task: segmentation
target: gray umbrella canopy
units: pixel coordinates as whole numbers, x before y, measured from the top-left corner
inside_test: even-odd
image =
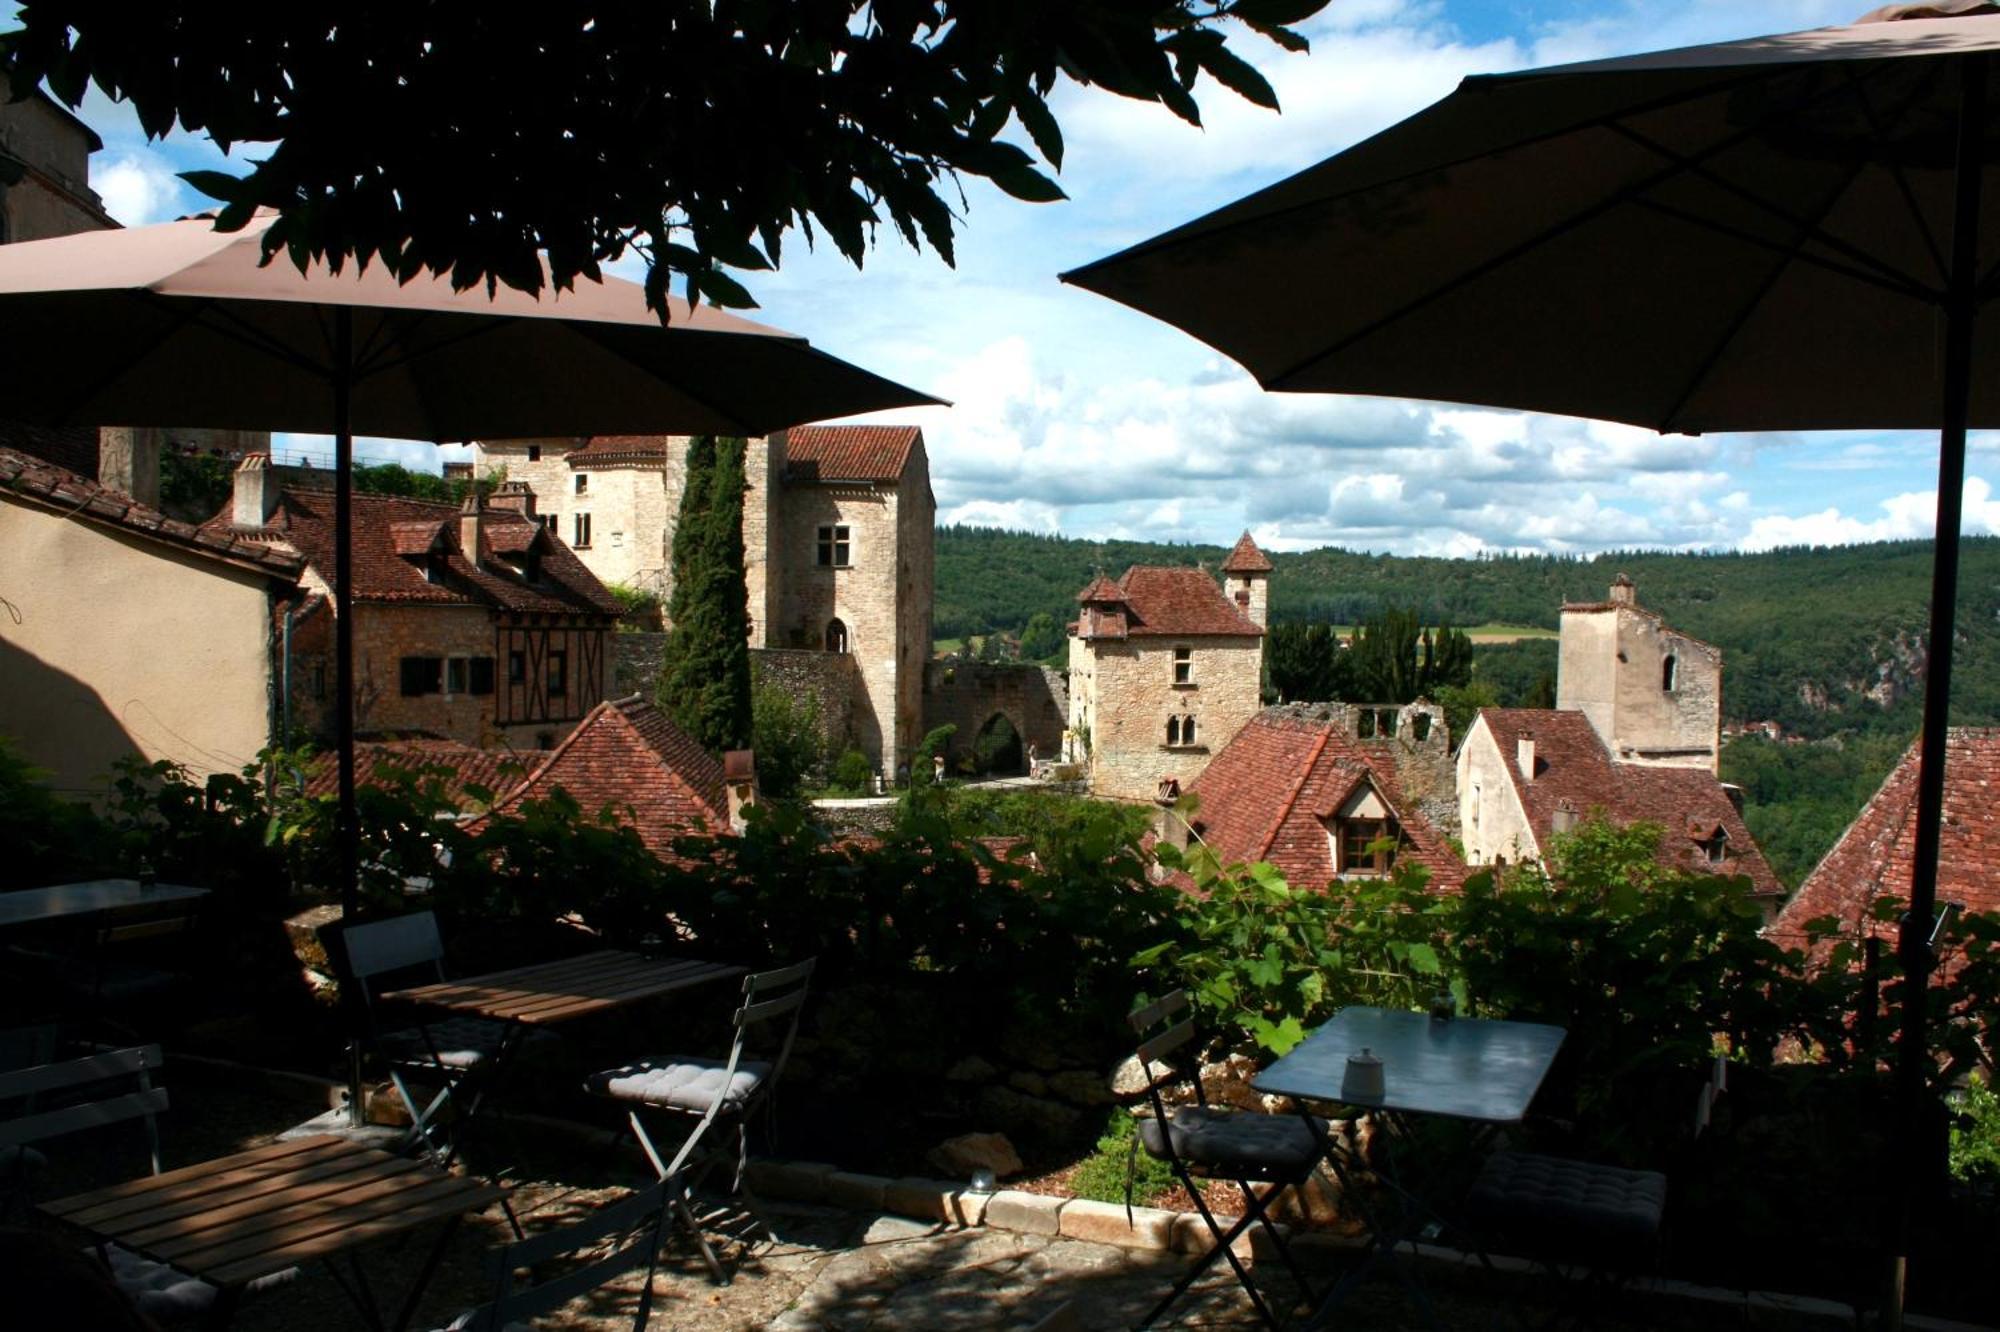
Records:
[[[1952,643],[1966,427],[2000,425],[2000,322],[1983,315],[2000,288],[2000,6],[1963,0],[1888,6],[1856,25],[1468,80],[1448,98],[1350,150],[1191,223],[1064,277],[1179,326],[1241,362],[1269,389],[1424,398],[1595,417],[1670,431],[1933,427],[1940,430],[1937,547],[1929,630],[1932,643]],[[1916,993],[1929,977],[1951,667],[1949,649],[1929,653],[1919,775],[1917,845],[1898,954]],[[1924,1005],[1905,1003],[1897,1072],[1906,1182],[1923,1170],[1917,1113],[1926,1058]],[[1909,1193],[1894,1254],[1907,1254]]]
[[[168,421],[218,428],[335,432],[333,382],[346,379],[350,427],[355,433],[421,440],[624,432],[760,434],[780,427],[883,408],[927,404],[935,400],[816,350],[804,339],[716,310],[677,303],[666,327],[647,309],[639,285],[615,279],[534,297],[508,289],[456,291],[442,278],[401,285],[379,265],[334,275],[319,265],[302,274],[282,255],[262,263],[263,217],[237,233],[221,233],[199,220],[0,246],[0,373],[7,415],[55,424],[144,424]],[[351,324],[349,353],[338,350],[340,310]]]
[[[1448,98],[1348,151],[1197,220],[1064,277],[1176,325],[1243,363],[1267,389],[1418,397],[1594,417],[1674,431],[1938,426],[1942,393],[1939,313],[1948,281],[1962,64],[2000,50],[2000,18],[1976,17],[1864,24],[1468,80]],[[2000,374],[1977,374],[1969,403],[1974,425],[2000,425]],[[1980,163],[2000,158],[2000,87],[1978,120]],[[2000,326],[1978,334],[1976,364],[2000,370]],[[1983,304],[2000,241],[1994,230],[1975,257]],[[1999,218],[2000,173],[1988,173],[1980,189],[1984,215]]]

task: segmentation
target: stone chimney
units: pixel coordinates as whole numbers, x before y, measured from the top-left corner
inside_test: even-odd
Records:
[[[740,835],[747,830],[747,810],[760,802],[755,766],[754,752],[750,750],[727,751],[723,756],[723,766],[728,815],[731,832]]]
[[[484,497],[479,488],[474,487],[468,492],[462,508],[459,521],[459,538],[464,558],[476,569],[480,567],[481,531],[484,513]]]
[[[1608,599],[1612,604],[1622,606],[1636,606],[1636,590],[1633,581],[1625,574],[1621,572],[1611,584]]]
[[[488,504],[491,509],[515,512],[533,521],[537,518],[536,498],[533,491],[526,482],[517,480],[501,481],[489,497]]]
[[[1524,780],[1530,782],[1535,780],[1536,747],[1532,733],[1524,733],[1517,739],[1517,766]]]
[[[232,526],[241,529],[260,529],[267,526],[277,507],[280,489],[276,479],[272,474],[269,454],[253,451],[245,455],[233,476]]]

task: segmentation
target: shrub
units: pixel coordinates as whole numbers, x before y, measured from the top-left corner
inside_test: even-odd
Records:
[[[1170,1166],[1139,1149],[1135,1153],[1136,1120],[1122,1108],[1111,1111],[1093,1152],[1080,1163],[1068,1186],[1075,1197],[1120,1204],[1129,1196],[1134,1205],[1150,1206],[1172,1193],[1178,1184]]]
[[[1974,1078],[1954,1096],[1956,1114],[1950,1131],[1949,1166],[1954,1177],[1967,1182],[2000,1183],[2000,1097],[1986,1078]]]
[[[758,778],[763,793],[781,800],[792,796],[821,769],[826,757],[818,699],[810,694],[796,695],[775,683],[760,683],[752,692],[752,746],[755,752]]]
[[[834,789],[854,795],[865,795],[872,785],[875,769],[865,754],[857,748],[850,747],[842,753],[834,765],[831,777],[831,784]]]

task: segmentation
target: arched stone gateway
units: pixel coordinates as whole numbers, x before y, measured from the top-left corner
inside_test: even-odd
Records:
[[[996,712],[989,717],[976,736],[971,750],[976,770],[983,775],[1018,775],[1026,771],[1024,747],[1020,731],[1004,712]]]

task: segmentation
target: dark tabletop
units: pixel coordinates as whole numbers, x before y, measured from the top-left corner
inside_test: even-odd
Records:
[[[195,899],[208,895],[207,888],[159,883],[144,886],[137,879],[109,879],[16,890],[0,894],[0,927],[108,912]]]

